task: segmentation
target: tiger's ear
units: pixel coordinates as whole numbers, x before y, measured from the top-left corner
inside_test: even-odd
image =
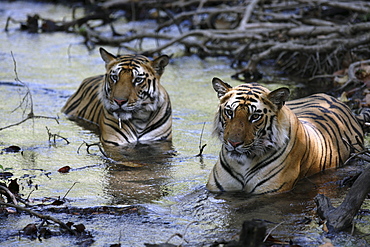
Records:
[[[164,68],[168,65],[169,61],[169,56],[165,55],[162,55],[153,60],[151,63],[152,66],[158,75],[162,75],[164,71]]]
[[[268,94],[268,99],[273,103],[278,106],[278,110],[279,108],[280,110],[285,103],[290,95],[290,91],[288,88],[284,87],[282,88],[280,88],[273,91]]]
[[[100,49],[99,50],[102,58],[105,62],[107,64],[111,62],[113,60],[117,58],[117,57],[110,53],[105,50],[104,48],[100,47]]]
[[[212,84],[214,89],[217,93],[219,98],[223,97],[226,93],[232,89],[232,88],[229,84],[224,82],[220,79],[216,77],[214,77],[212,81]]]

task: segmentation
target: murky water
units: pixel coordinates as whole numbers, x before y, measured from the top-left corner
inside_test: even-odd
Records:
[[[59,110],[85,77],[104,73],[104,64],[96,49],[89,53],[84,45],[82,37],[67,33],[33,34],[18,32],[18,24],[12,24],[8,33],[0,31],[0,71],[1,127],[20,121],[30,112],[30,101],[19,106],[27,90],[14,80],[16,76],[31,89],[34,114],[51,117],[59,117],[58,121],[42,118],[29,120],[20,125],[0,131],[1,148],[16,144],[23,149],[23,153],[0,154],[0,163],[3,167],[10,168],[23,186],[22,193],[36,204],[47,197],[64,197],[72,185],[76,183],[66,196],[69,206],[81,208],[103,205],[122,207],[129,205],[139,206],[139,213],[120,215],[92,215],[84,217],[62,213],[52,215],[64,221],[71,221],[84,224],[94,237],[94,246],[107,246],[118,242],[123,246],[142,246],[146,243],[163,243],[176,233],[184,234],[185,238],[173,237],[169,243],[191,246],[208,246],[215,241],[223,239],[230,240],[238,233],[244,220],[259,219],[265,221],[273,236],[282,240],[309,246],[323,244],[325,236],[319,226],[313,199],[317,193],[323,193],[330,197],[337,206],[347,191],[339,188],[335,182],[346,175],[354,173],[355,168],[348,168],[337,171],[329,171],[302,182],[295,191],[279,195],[248,198],[241,194],[217,195],[208,193],[204,187],[211,169],[216,161],[220,145],[211,135],[213,117],[217,104],[217,97],[211,86],[211,80],[215,75],[235,85],[229,78],[233,71],[228,67],[229,61],[221,59],[211,59],[201,60],[196,57],[172,58],[162,78],[162,83],[169,92],[173,107],[173,146],[168,149],[173,151],[164,153],[154,147],[143,147],[127,151],[131,154],[130,162],[125,165],[113,163],[102,156],[98,149],[93,147],[89,155],[83,143],[91,144],[99,141],[98,136],[65,118]],[[28,224],[40,221],[25,215],[11,215],[6,218],[0,218],[0,244],[8,246],[70,246],[78,243],[74,237],[54,237],[40,241],[17,236],[18,231]],[[45,4],[16,2],[0,4],[0,26],[4,26],[8,16],[25,21],[27,14],[37,13],[43,17],[62,20],[71,16],[71,10],[65,7]],[[361,244],[362,239],[346,235],[338,240],[349,246]],[[359,220],[357,237],[368,232],[366,215]],[[203,126],[204,130],[202,143],[207,144],[202,158],[196,157]],[[70,144],[59,138],[50,143],[46,127],[53,133],[67,138]],[[73,169],[68,174],[61,174],[56,171],[67,164]],[[104,47],[115,54],[117,49],[112,47]],[[279,78],[280,83],[292,83],[284,78]],[[142,159],[143,154],[152,154],[148,159]],[[273,72],[267,71],[271,78],[276,79]],[[273,89],[276,84],[268,84]],[[135,155],[142,158],[138,162]]]

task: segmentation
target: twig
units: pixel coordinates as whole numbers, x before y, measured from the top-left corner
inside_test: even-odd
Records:
[[[47,130],[47,132],[49,136],[49,143],[52,138],[53,138],[54,145],[56,142],[56,137],[62,138],[62,139],[66,141],[67,145],[68,144],[70,143],[67,138],[64,137],[59,135],[60,134],[55,134],[51,133],[49,128],[46,126],[45,126]]]
[[[54,119],[59,125],[58,119],[54,117],[42,116],[35,115],[33,109],[33,101],[31,92],[28,86],[19,79],[17,71],[16,61],[12,52],[11,51],[11,55],[13,60],[15,77],[15,81],[19,82],[19,83],[27,89],[27,92],[19,106],[17,108],[21,107],[21,106],[27,97],[27,95],[30,101],[30,112],[28,113],[26,118],[17,123],[11,124],[7,126],[0,128],[0,131],[9,128],[19,125],[25,122],[30,119],[37,118]]]
[[[63,202],[65,199],[65,198],[71,190],[75,185],[75,184],[79,182],[74,182],[73,184],[66,193],[62,199]]]
[[[266,235],[264,239],[263,238],[263,242],[267,242],[265,241],[267,240],[269,235],[271,235],[272,232],[286,221],[283,221],[279,223],[271,229],[270,230]]]
[[[200,137],[199,144],[199,148],[200,152],[195,156],[197,157],[202,156],[202,155],[204,148],[208,145],[206,144],[202,145],[202,138],[204,130],[205,124],[204,122],[202,130]]]
[[[77,152],[79,155],[79,151],[83,144],[84,146],[84,143],[87,147],[86,151],[87,151],[88,154],[90,154],[90,150],[89,152],[90,147],[94,146],[98,146],[99,150],[103,155],[104,157],[109,158],[108,156],[103,149],[100,144],[101,143],[97,143],[89,144],[84,141],[79,147],[78,146]]]
[[[100,6],[96,6],[96,11],[81,18],[63,22],[51,21],[56,29],[44,31],[73,31],[85,37],[85,41],[89,48],[99,45],[112,45],[123,47],[136,53],[141,53],[151,56],[165,51],[168,47],[181,45],[185,47],[186,52],[197,54],[202,57],[211,56],[227,56],[236,58],[238,64],[249,62],[248,70],[254,71],[261,60],[269,59],[284,63],[285,72],[294,72],[303,77],[312,76],[318,73],[331,73],[340,68],[345,60],[344,54],[351,53],[354,58],[370,57],[369,39],[364,41],[362,37],[370,32],[370,22],[366,16],[370,9],[369,1],[358,1],[354,3],[348,0],[339,1],[319,0],[300,0],[290,1],[288,5],[283,1],[262,1],[258,0],[240,1],[219,1],[195,0],[193,1],[156,1],[155,8],[168,14],[164,19],[161,14],[157,16],[158,23],[153,32],[146,32],[136,28],[122,35],[117,33],[111,22],[116,19],[118,15],[110,15],[119,8],[131,11],[130,16],[135,19],[136,3],[129,1],[108,1]],[[107,35],[89,25],[89,20],[101,20],[102,25],[111,25],[111,35]],[[140,1],[140,8],[143,12],[153,8],[153,1]],[[330,12],[332,7],[350,12],[341,18]],[[148,39],[157,40],[157,46],[148,50],[143,42]],[[169,32],[166,27],[176,26],[179,32]],[[135,49],[131,48],[130,42],[137,42],[142,44]],[[236,19],[224,17],[237,16],[238,26],[230,25]],[[291,59],[282,58],[280,61],[276,59],[283,53]],[[9,16],[5,28],[7,32],[9,23],[14,21]],[[293,51],[284,45],[298,47]],[[317,18],[311,16],[314,7]],[[38,19],[46,22],[50,21],[41,17]],[[257,50],[253,47],[264,47]],[[267,42],[273,44],[266,47]],[[308,56],[311,61],[306,63]],[[244,49],[247,45],[250,49]]]
[[[369,159],[364,158],[362,155],[364,154],[368,157],[370,157],[369,152],[369,150],[364,150],[353,154],[347,159],[343,165],[344,165],[344,166],[348,164],[348,162],[354,158],[359,157],[361,159],[369,162]]]

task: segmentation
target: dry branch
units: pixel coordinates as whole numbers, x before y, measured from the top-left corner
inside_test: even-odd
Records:
[[[336,90],[342,90],[352,83],[358,83],[359,81],[356,76],[355,73],[355,68],[360,66],[364,64],[370,63],[370,58],[369,60],[361,61],[353,63],[349,66],[348,71],[348,80],[339,88]]]
[[[3,205],[9,207],[13,207],[17,209],[18,210],[26,212],[37,217],[41,219],[48,220],[50,220],[58,224],[64,229],[65,229],[69,232],[74,235],[77,235],[77,232],[71,229],[71,228],[61,221],[60,220],[48,215],[44,215],[30,209],[17,205],[9,203],[6,203],[0,202],[0,205]]]
[[[332,39],[328,41],[319,43],[311,44],[298,43],[293,41],[289,41],[284,43],[276,43],[266,50],[260,53],[253,55],[250,60],[247,67],[237,72],[233,76],[233,78],[244,80],[247,78],[240,79],[240,75],[244,75],[245,73],[257,70],[257,66],[260,61],[267,59],[278,53],[287,52],[300,52],[300,53],[304,52],[308,54],[313,54],[323,52],[337,52],[342,49],[343,50],[349,50],[353,48],[370,42],[370,34],[368,33],[352,39],[347,38],[341,39]]]
[[[12,192],[6,187],[2,185],[0,185],[0,194],[3,194],[13,202],[13,204],[17,205],[17,201],[16,198]]]
[[[365,1],[356,1],[342,2],[327,0],[298,0],[299,2],[311,4],[319,4],[323,6],[335,7],[336,8],[345,9],[357,12],[364,13],[369,13],[370,11],[370,3],[369,3]]]
[[[317,205],[317,209],[318,215],[323,219],[327,220],[326,224],[330,232],[331,231],[341,231],[351,226],[352,223],[355,216],[358,212],[363,202],[367,195],[370,191],[370,167],[367,167],[356,180],[351,188],[348,193],[341,205],[336,208],[333,207],[330,201],[330,199],[323,195],[319,193],[315,198],[315,202]]]
[[[260,0],[252,0],[249,4],[247,8],[245,10],[244,16],[241,21],[238,28],[240,30],[244,30],[246,25],[250,20],[252,15],[253,10],[255,9],[259,1]]]
[[[249,80],[238,75],[247,71],[250,74],[258,73],[257,65],[266,59],[275,60],[282,70],[304,77],[320,74],[329,74],[341,69],[347,58],[346,54],[351,54],[351,63],[356,61],[369,59],[370,53],[369,33],[370,29],[370,3],[366,1],[295,0],[285,1],[260,1],[256,0],[242,1],[202,0],[183,1],[153,0],[132,1],[118,0],[111,0],[97,6],[94,13],[89,13],[84,17],[60,24],[68,29],[85,36],[85,43],[91,47],[95,44],[118,46],[134,52],[152,56],[163,53],[170,47],[177,47],[179,51],[188,54],[197,54],[202,57],[213,56],[226,56],[233,59],[233,65],[237,65],[239,70],[234,77],[243,80]],[[120,34],[115,31],[116,19],[108,17],[123,15],[114,13],[121,9],[125,14],[126,20],[145,19],[154,18],[157,22],[157,26],[149,30],[142,30],[141,26],[132,28],[126,33]],[[96,26],[90,25],[90,20],[95,20],[101,18],[103,25],[110,25],[112,32],[100,31]],[[154,48],[145,48],[145,40],[155,40],[158,45]],[[143,44],[140,48],[133,49],[134,43]],[[116,25],[125,25],[120,22]],[[83,28],[78,30],[75,26]]]

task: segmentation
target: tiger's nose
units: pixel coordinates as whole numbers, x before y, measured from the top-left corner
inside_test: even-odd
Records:
[[[121,106],[127,102],[129,100],[125,99],[120,99],[114,98],[114,101],[120,106]]]
[[[228,141],[230,145],[232,145],[234,148],[242,144],[244,142],[238,141],[234,141],[229,139]]]

